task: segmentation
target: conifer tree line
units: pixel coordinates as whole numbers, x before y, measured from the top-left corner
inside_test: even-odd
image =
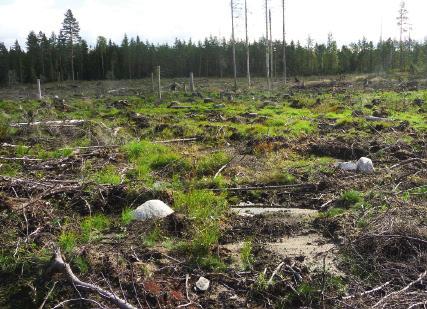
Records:
[[[45,33],[32,31],[28,35],[24,47],[17,41],[9,49],[0,41],[0,84],[7,85],[18,83],[31,83],[40,78],[45,82],[53,82],[67,80],[97,80],[138,79],[150,76],[159,64],[164,75],[171,78],[188,77],[191,71],[195,77],[230,77],[234,76],[233,63],[233,40],[211,36],[197,42],[175,39],[174,44],[154,44],[143,40],[138,36],[130,38],[125,34],[122,41],[118,44],[102,36],[98,37],[95,46],[89,46],[86,40],[79,36],[80,27],[69,9],[65,15],[63,27],[57,36],[54,32],[48,37]],[[364,38],[357,42],[339,47],[333,37],[332,33],[328,33],[326,43],[317,43],[309,36],[305,42],[286,42],[284,50],[282,41],[276,40],[271,43],[274,52],[271,70],[273,75],[280,77],[283,73],[283,51],[286,56],[286,71],[288,76],[329,75],[359,73],[375,73],[393,70],[403,70],[415,72],[424,72],[427,67],[427,41],[420,42],[407,38],[399,40],[389,38],[375,43]],[[265,52],[266,46],[264,37],[249,43],[250,63],[250,76],[266,76]],[[245,77],[247,71],[246,40],[235,40],[236,71],[238,77]],[[406,29],[401,27],[401,34]]]

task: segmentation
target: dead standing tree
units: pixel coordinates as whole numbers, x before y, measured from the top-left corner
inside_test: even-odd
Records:
[[[266,43],[265,41],[266,47],[266,69],[267,85],[267,89],[270,90],[270,82],[269,77],[270,73],[269,64],[269,50],[268,27],[268,0],[265,0],[265,10],[266,28],[266,38],[265,36]]]
[[[249,48],[248,32],[247,15],[247,1],[245,0],[245,23],[246,41],[246,48],[247,72],[247,76],[248,90],[250,90],[251,81],[250,80],[250,67]]]
[[[233,68],[234,84],[234,88],[237,89],[237,77],[236,64],[235,45],[234,25],[234,13],[237,8],[233,0],[231,0],[230,6],[231,8],[231,12],[232,30],[232,54]]]
[[[399,45],[400,51],[400,66],[404,65],[404,70],[406,70],[406,61],[404,61],[404,53],[403,34],[408,31],[412,30],[411,25],[408,20],[409,20],[408,15],[408,11],[405,7],[405,1],[401,1],[397,19],[397,26],[399,27],[400,33],[400,41]]]
[[[286,44],[285,37],[285,0],[282,0],[282,6],[283,24],[283,73],[283,83],[286,84],[286,78],[287,80],[286,71],[286,55],[285,48]]]

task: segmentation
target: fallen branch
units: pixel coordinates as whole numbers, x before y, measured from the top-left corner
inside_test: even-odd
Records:
[[[242,191],[261,190],[272,190],[286,188],[296,188],[311,187],[315,187],[319,185],[319,183],[301,183],[303,184],[293,185],[271,186],[257,187],[238,188],[234,188],[214,189],[208,189],[208,191]]]
[[[23,123],[16,123],[10,124],[7,126],[12,127],[29,126],[48,125],[57,125],[66,126],[78,124],[86,122],[85,120],[67,120],[63,121],[51,121],[41,122],[37,122],[27,123],[29,122]]]
[[[382,289],[390,284],[390,280],[382,285],[375,288],[371,290],[366,291],[362,293],[354,295],[346,296],[341,299],[345,300],[350,299],[358,297],[361,297],[366,295],[371,294],[378,291]]]
[[[59,248],[53,245],[54,253],[50,261],[50,265],[45,272],[51,274],[59,272],[65,275],[68,282],[75,286],[78,290],[90,292],[96,292],[103,298],[108,300],[121,309],[137,309],[133,305],[121,299],[114,294],[103,289],[93,284],[87,283],[82,281],[75,276],[71,269],[70,265],[64,262]]]
[[[385,118],[370,116],[364,116],[364,119],[371,121],[380,121],[389,122],[393,122],[397,121],[397,119]]]
[[[348,307],[349,308],[355,309],[356,308],[336,298],[325,295],[324,296],[326,299],[334,301],[344,305]]]
[[[393,169],[403,165],[405,165],[416,161],[420,162],[423,161],[419,158],[411,158],[413,159],[409,159],[401,162],[401,163],[393,165],[393,166],[389,168],[392,169]]]
[[[20,158],[12,158],[0,157],[0,160],[18,161],[43,161],[43,159],[36,159]]]
[[[423,186],[416,187],[405,190],[402,190],[394,194],[397,194],[395,195],[399,194],[409,191],[411,191],[427,187],[427,185],[423,185]],[[426,193],[421,193],[424,194]]]
[[[122,147],[119,145],[109,145],[107,146],[95,146],[81,147],[69,148],[59,149],[59,151],[61,151],[69,149],[76,150],[93,149],[98,149],[109,148],[113,148]]]
[[[176,109],[189,109],[193,108],[197,109],[200,107],[198,106],[171,106],[167,108]]]
[[[188,138],[184,139],[179,139],[164,141],[155,141],[152,143],[165,143],[180,142],[195,141],[199,139],[200,138]]]
[[[5,147],[9,147],[16,148],[21,147],[28,148],[28,146],[20,145],[16,145],[5,143],[4,143],[0,146]]]

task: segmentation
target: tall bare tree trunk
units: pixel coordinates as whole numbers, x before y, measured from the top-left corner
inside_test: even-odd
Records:
[[[274,88],[274,73],[273,56],[273,50],[272,35],[272,31],[271,14],[271,10],[269,10],[269,16],[270,34],[270,63],[271,81],[271,90],[275,89]]]
[[[286,84],[287,77],[286,72],[286,55],[285,48],[286,44],[285,37],[285,0],[282,0],[283,18],[283,73],[283,83]]]
[[[250,68],[249,49],[248,34],[247,15],[247,1],[245,0],[245,21],[246,39],[246,47],[247,65],[247,76],[248,88],[250,91],[250,84],[251,86],[250,77]]]
[[[231,0],[231,10],[232,28],[232,45],[233,63],[234,82],[234,87],[237,88],[237,77],[236,66],[235,51],[235,47],[234,28],[234,11],[233,0]]]
[[[71,61],[72,77],[72,81],[74,81],[74,58],[73,51],[74,53],[73,42],[73,36],[71,32],[71,35]]]
[[[265,0],[265,9],[266,27],[266,38],[265,36],[266,44],[266,69],[267,85],[267,89],[270,90],[270,86],[269,75],[270,75],[269,68],[269,48],[268,29],[268,11],[267,0]]]

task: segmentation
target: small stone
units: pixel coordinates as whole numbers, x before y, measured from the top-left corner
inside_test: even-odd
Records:
[[[358,160],[357,165],[357,169],[361,171],[362,172],[371,173],[375,171],[374,166],[373,168],[372,160],[368,158],[364,157],[362,157]]]
[[[223,104],[217,104],[219,105],[215,105],[212,107],[217,108],[223,108],[227,105]]]
[[[203,277],[200,277],[196,284],[195,290],[198,291],[204,292],[205,291],[209,288],[210,281],[207,279]]]
[[[213,99],[209,98],[204,98],[204,103],[212,103],[215,101]]]
[[[351,162],[343,162],[338,164],[338,168],[345,170],[351,171],[349,170],[355,170],[357,169],[357,165],[355,163]]]

